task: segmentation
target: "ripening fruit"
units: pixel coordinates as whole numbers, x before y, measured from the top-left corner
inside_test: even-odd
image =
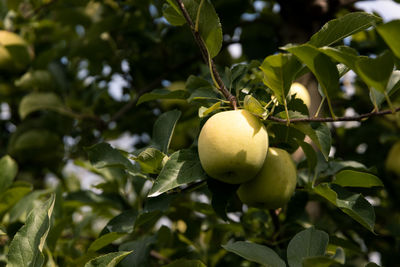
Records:
[[[31,52],[27,43],[18,35],[14,33],[2,30],[0,30],[0,70],[11,72],[18,72],[24,70],[32,60],[33,56]]]
[[[306,87],[299,83],[296,82],[292,84],[290,89],[289,94],[292,95],[296,94],[296,98],[298,98],[302,100],[309,109],[311,105],[311,98],[309,93]]]
[[[198,151],[202,167],[208,175],[220,181],[232,184],[239,184],[254,178],[261,168],[264,162],[267,153],[268,145],[268,134],[262,122],[248,111],[244,110],[232,110],[218,113],[209,118],[203,127],[200,133],[198,143]]]
[[[295,190],[297,179],[296,167],[289,153],[282,149],[276,148],[269,148],[267,157],[261,170],[256,177],[248,182],[241,185],[238,190],[237,193],[241,201],[250,206],[254,206],[271,209],[275,209],[284,206],[289,201]]]
[[[393,145],[389,151],[385,164],[386,170],[394,173],[398,176],[400,176],[400,140]]]

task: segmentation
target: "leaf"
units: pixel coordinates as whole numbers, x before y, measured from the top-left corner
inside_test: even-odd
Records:
[[[110,220],[100,233],[100,235],[103,235],[111,232],[126,233],[131,233],[133,230],[135,221],[138,215],[136,210],[126,210],[121,213]]]
[[[212,105],[213,106],[206,108],[208,107],[203,107],[203,106],[199,108],[198,113],[198,115],[201,119],[202,118],[215,111],[219,109],[221,105],[221,102],[216,102],[216,103]]]
[[[186,82],[186,89],[191,93],[195,92],[197,89],[202,88],[212,88],[212,84],[208,81],[203,78],[192,75],[190,75]]]
[[[115,266],[122,260],[127,256],[133,252],[134,251],[119,251],[121,252],[116,252],[108,253],[108,254],[97,257],[91,260],[85,264],[85,267],[113,267]]]
[[[369,230],[374,233],[375,215],[374,210],[370,203],[360,194],[356,194],[348,191],[334,184],[330,185],[327,183],[320,183],[317,187],[313,188],[313,191],[326,199],[362,225]]]
[[[263,107],[257,99],[250,95],[246,95],[244,99],[244,109],[248,110],[250,112],[255,115],[263,117],[266,117],[267,114]]]
[[[32,185],[28,183],[16,182],[18,183],[15,183],[4,192],[0,195],[0,217],[5,212],[15,205],[18,201],[30,192],[32,191]]]
[[[3,156],[0,160],[0,195],[11,186],[12,183],[17,174],[18,170],[18,166],[17,164],[10,156],[6,155],[7,156]]]
[[[120,167],[132,172],[136,172],[134,165],[118,150],[113,148],[110,144],[106,143],[98,143],[86,149],[89,158],[92,165],[96,168],[116,167]]]
[[[314,256],[323,256],[325,253],[328,244],[329,238],[328,234],[323,231],[317,230],[313,227],[311,227],[302,231],[294,236],[291,240],[288,245],[287,252],[287,259],[290,267],[302,267],[303,259]]]
[[[44,203],[40,209],[36,209],[31,211],[24,226],[16,233],[10,245],[8,255],[8,262],[7,266],[14,267],[27,266],[38,267],[43,265],[45,259],[43,254],[43,250],[50,227],[53,214],[53,210],[55,202],[55,196],[53,193],[50,198]]]
[[[337,19],[332,20],[326,23],[318,32],[313,35],[308,43],[317,47],[328,46],[332,45],[343,39],[356,33],[364,30],[381,22],[381,18],[371,14],[363,12],[353,12]]]
[[[324,267],[335,266],[339,264],[341,264],[340,265],[345,263],[345,253],[343,249],[339,247],[336,250],[336,251],[335,255],[329,256],[317,256],[305,258],[303,261],[303,267]]]
[[[121,261],[120,266],[125,267],[138,267],[149,266],[148,262],[150,250],[150,246],[158,240],[156,235],[151,236],[144,236],[137,240],[121,244],[119,248],[120,251],[133,250],[134,252]]]
[[[181,112],[178,110],[173,110],[161,114],[154,124],[153,129],[152,142],[154,147],[160,150],[165,154],[168,152],[168,148],[170,143],[175,126],[177,122],[181,115]]]
[[[285,267],[286,265],[284,261],[277,255],[275,251],[265,246],[253,243],[241,241],[236,242],[227,244],[221,246],[228,251],[236,254],[246,259],[260,264],[264,266],[279,267]]]
[[[302,149],[305,155],[306,155],[308,168],[310,171],[314,170],[315,167],[317,163],[317,156],[312,146],[309,144],[300,139],[296,139],[296,141]]]
[[[356,72],[363,80],[367,85],[374,88],[380,92],[385,92],[390,77],[392,73],[394,64],[393,59],[390,53],[387,51],[375,58],[363,57],[359,57],[356,63]]]
[[[206,265],[202,262],[199,260],[194,260],[182,259],[178,259],[169,264],[163,266],[166,267],[206,267]]]
[[[215,179],[207,179],[207,185],[212,195],[211,204],[216,214],[218,214],[223,220],[228,221],[227,212],[227,206],[229,202],[230,199],[234,197],[239,186],[238,184],[227,184],[219,181]]]
[[[332,62],[328,56],[321,52],[315,47],[308,44],[303,44],[305,45],[293,46],[286,49],[293,54],[303,62],[311,71],[316,77],[323,90],[324,94],[328,97],[330,96],[332,97],[337,95],[340,90],[339,85],[339,74],[336,65]]]
[[[157,149],[153,148],[146,148],[145,150],[140,153],[137,157],[133,156],[131,158],[140,164],[141,169],[144,173],[157,174],[160,172],[165,162],[168,158],[169,157],[162,152]]]
[[[350,68],[355,70],[355,63],[357,60],[357,51],[349,47],[345,46],[339,46],[334,48],[332,47],[325,47],[319,48],[320,51],[336,61],[344,64]]]
[[[380,179],[374,175],[364,172],[355,171],[351,170],[344,170],[335,175],[335,180],[332,182],[343,187],[360,187],[364,188],[377,187],[382,187],[384,186]]]
[[[114,241],[121,237],[126,235],[126,233],[123,233],[111,232],[101,236],[95,240],[91,243],[88,249],[88,252],[92,252],[97,251],[106,246],[110,244]]]
[[[376,28],[378,32],[396,56],[396,57],[400,58],[400,20],[395,20],[384,24],[382,24],[377,27]]]
[[[210,54],[211,58],[215,57],[219,52],[222,46],[222,27],[218,16],[213,6],[209,0],[196,1],[192,0],[182,0],[183,3],[194,25],[198,21],[198,31],[200,35],[204,41],[207,48]],[[167,0],[169,4],[173,7],[175,14],[171,8],[166,8],[167,15],[166,17],[171,24],[176,25],[181,25],[183,19],[179,19],[178,16],[183,16],[180,10],[178,10],[176,4],[171,0]],[[197,21],[198,14],[199,16]],[[199,7],[201,8],[199,11]]]
[[[174,6],[165,4],[163,7],[163,15],[171,25],[178,26],[184,25],[186,21],[185,20],[179,9],[174,2]],[[170,3],[174,1],[168,1]]]
[[[19,106],[19,114],[22,119],[26,118],[29,114],[39,110],[50,110],[58,112],[62,112],[66,110],[60,98],[56,94],[52,93],[44,93],[34,92],[23,97]]]
[[[189,95],[188,91],[182,90],[177,90],[173,91],[165,89],[156,89],[149,93],[144,94],[138,99],[137,104],[138,105],[142,104],[142,103],[159,99],[186,99]]]
[[[260,67],[264,74],[263,83],[272,89],[279,102],[283,105],[283,100],[289,92],[291,85],[297,73],[301,68],[301,63],[292,56],[294,55],[280,53],[275,55],[269,56],[265,59]]]
[[[206,175],[201,166],[197,150],[183,149],[172,154],[169,159],[164,166],[156,180],[153,185],[149,193],[148,197],[154,197],[168,191],[181,185],[187,184],[194,181],[206,179]]]
[[[310,123],[299,123],[291,124],[291,127],[295,128],[299,130],[310,137],[310,138],[317,146],[320,150],[324,156],[327,161],[328,159],[332,140],[330,131],[328,127],[325,123],[319,123],[314,122]]]

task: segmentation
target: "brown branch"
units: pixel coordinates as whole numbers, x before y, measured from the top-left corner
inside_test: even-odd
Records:
[[[208,65],[210,62],[211,70],[213,75],[219,87],[219,90],[230,103],[233,109],[237,109],[237,101],[236,97],[229,92],[222,80],[217,70],[214,62],[209,55],[208,51],[204,42],[200,34],[195,28],[195,26],[193,22],[182,1],[183,0],[176,0],[177,3],[182,13],[190,28],[195,40],[199,47],[204,61]],[[209,63],[209,59],[210,57],[210,61]]]
[[[154,250],[151,250],[150,252],[150,256],[152,256],[154,258],[166,263],[171,263],[172,261],[168,258],[166,258],[166,257],[162,255],[158,252]]]
[[[322,118],[318,117],[309,118],[292,118],[290,119],[290,123],[311,122],[325,122],[346,121],[362,121],[368,118],[377,116],[381,116],[395,113],[391,110],[384,110],[382,111],[376,111],[359,115],[357,116],[351,116],[345,117],[347,116],[333,118],[331,117]],[[288,123],[288,119],[282,119],[277,117],[271,116],[270,116],[265,120],[267,120],[280,123]],[[394,110],[395,112],[399,112],[400,111],[400,107],[399,107]]]

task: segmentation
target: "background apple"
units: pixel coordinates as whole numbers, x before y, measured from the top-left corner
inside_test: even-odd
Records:
[[[388,172],[389,171],[394,173],[398,176],[400,176],[400,141],[397,141],[391,148],[386,159],[385,165]]]
[[[275,209],[283,206],[289,201],[296,187],[297,179],[296,167],[289,153],[282,149],[276,148],[269,148],[265,162],[261,170],[256,177],[248,182],[241,185],[237,191],[238,195],[242,202],[251,206],[257,206],[270,209]]]
[[[0,70],[11,72],[17,72],[21,71],[26,68],[33,58],[33,54],[30,50],[28,44],[18,35],[14,33],[2,30],[0,30]]]
[[[201,165],[208,175],[216,179],[227,183],[236,184],[242,183],[251,179],[259,172],[264,162],[267,153],[268,145],[268,135],[266,130],[261,121],[249,112],[245,110],[235,110],[233,111],[227,111],[218,113],[209,118],[201,130],[198,142],[198,148]]]
[[[297,99],[298,98],[301,99],[308,108],[310,108],[311,104],[311,98],[309,93],[306,87],[303,85],[299,83],[296,82],[292,84],[289,93],[290,95],[294,95],[295,94]]]

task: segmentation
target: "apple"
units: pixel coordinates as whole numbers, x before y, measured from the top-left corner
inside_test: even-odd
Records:
[[[311,98],[309,93],[306,87],[299,83],[296,82],[292,84],[289,93],[291,95],[295,95],[295,97],[301,99],[309,109],[311,105]]]
[[[241,201],[249,206],[253,206],[271,209],[276,209],[285,205],[289,201],[295,190],[297,179],[296,167],[289,153],[282,149],[269,147],[266,159],[262,168],[255,178],[246,183],[243,183],[238,189],[237,193]]]
[[[264,162],[267,153],[268,145],[268,134],[262,122],[256,117],[246,110],[232,110],[218,113],[209,118],[202,128],[198,140],[198,150],[201,164],[206,173],[211,177],[226,183],[235,184],[239,184],[247,181],[253,178],[260,170]]]
[[[394,173],[398,176],[400,176],[400,141],[397,141],[391,148],[389,151],[385,164],[386,170]]]
[[[2,30],[0,30],[0,70],[11,72],[18,72],[24,70],[32,60],[33,54],[30,50],[28,44],[18,35],[14,33]]]

